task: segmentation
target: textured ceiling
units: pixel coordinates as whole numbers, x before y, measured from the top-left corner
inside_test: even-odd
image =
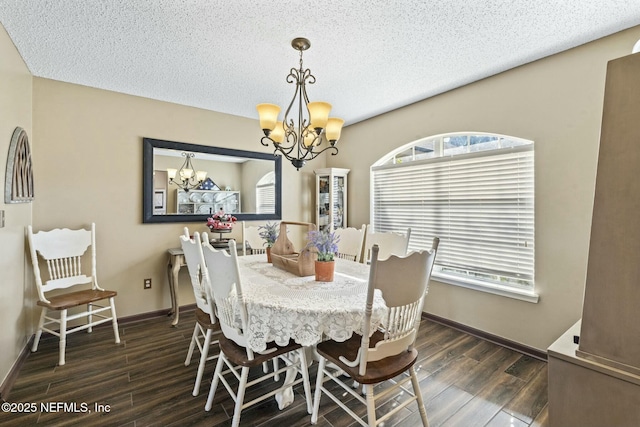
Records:
[[[347,125],[640,24],[640,0],[355,0],[225,0],[0,0],[0,20],[34,76],[47,78],[177,103],[257,119],[256,103],[271,102],[286,107],[295,89],[285,80],[290,68],[298,66],[299,55],[289,43],[294,37],[307,37],[312,47],[302,57],[318,81],[308,89],[310,99],[333,103],[332,115],[344,118]]]

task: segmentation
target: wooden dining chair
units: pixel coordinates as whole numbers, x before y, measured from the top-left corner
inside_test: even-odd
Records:
[[[64,365],[67,335],[82,330],[92,331],[93,327],[108,322],[112,323],[116,344],[120,343],[115,304],[116,291],[106,290],[100,287],[97,280],[95,223],[91,223],[91,230],[82,229],[72,230],[66,228],[34,233],[31,225],[27,227],[27,232],[33,269],[38,295],[37,305],[42,307],[38,326],[31,351],[36,352],[43,331],[59,337],[59,365]],[[86,318],[86,322],[68,329],[68,323]],[[41,272],[39,257],[46,261],[47,273]],[[90,263],[81,264],[86,253],[90,258]],[[73,314],[69,314],[69,309],[73,310]],[[97,304],[102,301],[104,305]]]
[[[402,258],[393,255],[386,259],[379,259],[379,249],[377,245],[373,246],[368,288],[362,335],[355,334],[344,342],[329,340],[317,344],[317,352],[320,356],[311,423],[317,423],[321,396],[325,394],[362,425],[374,427],[381,424],[411,403],[416,402],[424,426],[428,427],[428,421],[414,365],[418,357],[418,352],[414,347],[420,323],[423,305],[439,241],[436,237],[430,251],[412,252]],[[372,302],[376,289],[381,292],[388,309],[381,328],[371,331]],[[393,408],[378,419],[376,412],[376,402],[393,400],[393,393],[403,396]],[[352,396],[367,408],[366,420],[357,415],[346,402]],[[341,369],[349,379],[349,383],[327,366],[328,361]],[[353,379],[366,389],[366,400],[351,386]],[[328,381],[333,381],[341,387],[329,387],[324,384]],[[390,385],[378,386],[386,381]],[[412,389],[408,389],[408,382],[412,383]]]
[[[411,232],[411,228],[407,228],[404,234],[393,232],[374,232],[370,230],[370,224],[367,228],[364,247],[362,262],[367,263],[371,261],[371,249],[374,245],[378,245],[379,249],[378,259],[385,259],[392,255],[403,256],[407,253]]]
[[[364,223],[360,229],[352,227],[344,228],[339,228],[335,230],[335,234],[339,237],[338,246],[338,252],[337,254],[338,258],[359,262],[362,256],[362,252],[365,234],[366,232],[366,227]]]
[[[244,220],[242,223],[242,241],[244,245],[243,248],[243,255],[252,254],[262,254],[266,253],[266,248],[264,240],[260,236],[259,231],[259,227],[255,226],[246,226]],[[247,244],[249,248],[247,250]]]
[[[197,345],[200,352],[200,357],[192,396],[198,396],[201,382],[207,360],[215,360],[218,356],[217,352],[211,355],[209,353],[211,346],[218,345],[218,340],[214,337],[220,334],[220,326],[215,315],[215,306],[210,286],[203,278],[204,266],[201,262],[200,236],[198,232],[194,233],[192,239],[186,226],[184,232],[180,237],[180,241],[193,290],[196,304],[195,314],[196,320],[187,355],[184,363],[187,367],[191,362],[194,350]]]
[[[308,413],[311,413],[311,393],[305,351],[300,345],[292,341],[286,346],[278,346],[274,343],[269,343],[265,352],[255,352],[248,344],[243,332],[247,330],[250,314],[243,300],[242,286],[237,257],[235,241],[229,241],[229,251],[218,251],[209,244],[205,234],[203,234],[202,255],[202,264],[206,265],[205,280],[210,280],[222,333],[219,340],[220,353],[205,408],[208,412],[212,406],[219,381],[225,387],[235,403],[232,422],[233,427],[239,426],[242,410],[277,394],[289,391],[295,385],[303,383]],[[260,395],[245,403],[245,394],[250,387],[258,386],[264,381],[292,369],[302,376],[290,382],[285,381],[278,387]],[[283,367],[267,373],[260,369],[254,369],[252,379],[248,379],[251,368],[257,368],[265,362],[278,358]],[[236,391],[231,385],[237,382]],[[240,325],[236,322],[239,313]]]

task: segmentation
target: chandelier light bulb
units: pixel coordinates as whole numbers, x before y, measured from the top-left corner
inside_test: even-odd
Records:
[[[344,120],[339,118],[329,118],[327,122],[325,133],[326,139],[333,143],[340,139],[342,127],[344,123]]]
[[[264,104],[258,104],[256,108],[257,108],[259,114],[260,122],[261,129],[271,131],[275,128],[277,121],[278,116],[280,109],[280,107],[274,104],[262,103]]]
[[[329,115],[331,108],[331,104],[324,102],[311,102],[307,104],[308,111],[309,109],[311,127],[315,129],[324,129],[327,125]]]
[[[283,142],[285,134],[283,122],[282,121],[278,121],[275,126],[271,132],[269,136],[273,141],[273,142],[277,144],[281,144]]]

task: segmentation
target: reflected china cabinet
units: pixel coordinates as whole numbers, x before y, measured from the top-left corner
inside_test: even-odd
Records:
[[[316,224],[319,230],[329,229],[331,232],[337,228],[346,228],[347,216],[347,176],[350,170],[339,168],[326,168],[315,170],[316,180]]]
[[[241,212],[240,199],[240,192],[236,191],[193,190],[186,192],[180,189],[176,189],[176,211],[180,214],[205,214],[210,215],[217,212],[221,209],[226,213],[231,214],[236,214]]]

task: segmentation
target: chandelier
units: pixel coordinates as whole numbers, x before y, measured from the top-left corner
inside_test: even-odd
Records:
[[[186,158],[180,169],[167,168],[167,172],[170,183],[176,185],[186,192],[199,186],[202,184],[206,177],[207,173],[206,171],[198,171],[194,173],[194,168],[192,165],[191,159],[195,157],[195,153],[182,152],[182,156]],[[177,175],[179,178],[176,180]]]
[[[310,42],[305,38],[294,38],[291,43],[292,47],[300,52],[299,69],[291,68],[290,72],[286,79],[288,83],[296,83],[296,89],[293,97],[285,113],[283,121],[278,121],[279,106],[272,104],[258,104],[257,108],[260,120],[260,124],[265,136],[261,138],[261,144],[268,147],[271,142],[275,149],[274,154],[280,152],[298,170],[309,160],[313,159],[325,151],[331,150],[333,156],[339,152],[336,144],[339,139],[344,120],[337,118],[329,118],[331,104],[324,102],[309,102],[306,89],[306,84],[314,84],[316,79],[311,73],[309,69],[304,69],[302,56],[304,51],[310,47]],[[297,110],[297,123],[288,115],[296,113],[291,109]],[[323,134],[328,143],[326,147],[320,148],[323,141]]]

